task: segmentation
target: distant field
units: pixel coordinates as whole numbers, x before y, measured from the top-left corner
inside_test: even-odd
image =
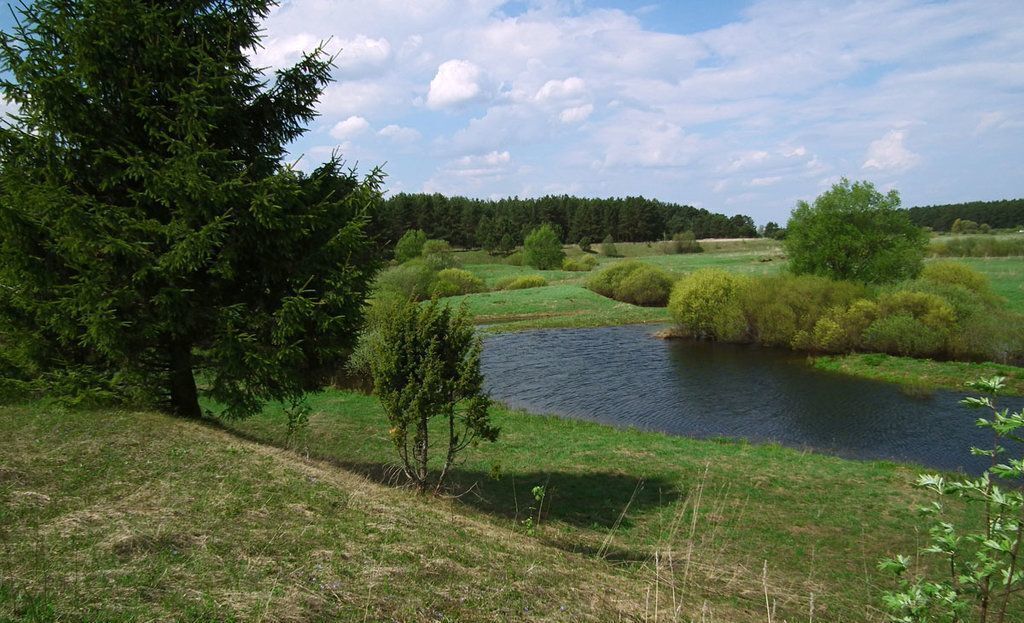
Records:
[[[481,251],[459,252],[463,267],[478,276],[490,287],[505,278],[539,274],[549,281],[549,287],[513,292],[490,292],[451,298],[456,304],[465,301],[479,323],[491,325],[491,330],[515,330],[546,327],[580,327],[669,321],[667,311],[641,308],[611,300],[592,293],[583,286],[590,275],[608,265],[632,259],[657,266],[678,277],[702,268],[715,268],[751,275],[774,274],[784,269],[787,261],[777,240],[721,241],[723,250],[693,254],[664,254],[658,243],[624,243],[616,245],[625,257],[610,258],[595,254],[600,265],[591,272],[541,271],[528,267],[510,265]],[[996,293],[1005,298],[1011,309],[1024,314],[1024,257],[1001,258],[939,258],[963,262],[977,269],[989,278]],[[578,256],[583,254],[575,247],[565,247],[569,256]]]

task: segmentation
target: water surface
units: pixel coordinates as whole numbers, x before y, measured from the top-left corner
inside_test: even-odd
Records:
[[[804,354],[752,346],[653,338],[650,325],[590,329],[542,330],[493,336],[486,338],[482,365],[491,396],[516,408],[692,437],[736,437],[758,442],[772,441],[858,459],[884,459],[916,463],[935,468],[980,473],[987,465],[986,459],[969,455],[969,446],[991,446],[991,434],[973,425],[980,413],[959,405],[963,392],[938,391],[924,399],[907,396],[895,385],[816,370],[807,364]],[[1024,398],[1002,399],[1001,406],[1021,408]]]

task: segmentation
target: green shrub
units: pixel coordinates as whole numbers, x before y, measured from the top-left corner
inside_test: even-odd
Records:
[[[644,264],[638,268],[628,273],[618,284],[615,289],[613,298],[620,301],[641,306],[665,306],[671,293],[673,281],[669,274],[659,268]]]
[[[447,297],[482,292],[486,290],[486,286],[482,280],[466,270],[455,268],[450,268],[438,271],[432,289],[432,295],[439,297]]]
[[[433,268],[429,266],[421,259],[416,259],[394,267],[389,268],[381,272],[376,279],[375,288],[378,293],[398,294],[403,299],[421,301],[430,298],[437,273]]]
[[[866,294],[864,287],[854,283],[810,275],[798,275],[781,274],[751,279],[746,282],[741,297],[743,309],[753,338],[760,343],[773,346],[792,346],[798,348],[813,348],[813,334],[817,321],[833,308],[845,308]]]
[[[937,295],[924,292],[902,291],[882,294],[878,299],[879,317],[902,316],[909,316],[919,321],[926,326],[942,335],[948,335],[956,329],[956,315],[951,305]]]
[[[578,272],[586,272],[591,270],[597,266],[598,262],[597,258],[591,255],[574,258],[565,258],[562,263],[562,270]]]
[[[513,290],[526,289],[546,286],[548,283],[544,277],[540,275],[525,275],[527,276],[511,277],[500,280],[495,286],[494,290]]]
[[[601,247],[601,254],[607,257],[618,257],[619,255],[612,236],[610,234],[604,238]]]
[[[630,273],[643,267],[644,263],[634,260],[613,263],[590,277],[587,282],[587,288],[603,296],[610,298],[615,298],[615,291],[618,286]]]
[[[584,236],[579,240],[578,245],[581,251],[585,253],[589,253],[592,251],[591,244],[592,246],[591,238]]]
[[[447,241],[441,240],[429,240],[424,243],[421,252],[421,258],[425,264],[435,271],[458,267],[458,261],[454,254],[453,249]]]
[[[797,340],[793,347],[826,352],[851,352],[862,344],[864,331],[878,318],[879,312],[878,306],[875,302],[865,299],[859,299],[847,307],[837,306],[830,309],[816,322],[812,331],[803,333],[800,338],[806,341]]]
[[[464,307],[457,310],[435,300],[423,305],[404,304],[382,322],[369,342],[371,368],[375,391],[390,426],[388,435],[401,461],[402,472],[421,492],[432,486],[439,491],[457,455],[478,440],[496,441],[499,430],[490,422],[489,409],[491,402],[484,389],[480,369],[481,341],[475,334],[472,322]],[[432,457],[440,472],[434,477],[430,471],[430,448],[442,458]],[[439,417],[443,424],[430,431],[429,421]]]
[[[668,306],[673,319],[684,333],[693,337],[735,341],[743,339],[748,331],[742,305],[742,293],[748,278],[717,269],[701,269],[683,278],[673,286]]]
[[[699,253],[704,250],[697,241],[697,237],[691,232],[680,232],[672,237],[673,251],[676,253]]]
[[[864,346],[874,351],[903,356],[926,356],[938,354],[945,347],[945,336],[941,332],[930,327],[920,320],[909,315],[895,315],[880,318],[872,323],[864,333],[863,342]]]
[[[992,292],[987,277],[978,271],[962,263],[951,261],[937,261],[926,264],[921,272],[920,279],[926,281],[939,284],[960,286],[977,294],[987,297],[991,296]]]
[[[1018,358],[1024,351],[1024,316],[1007,311],[996,309],[977,314],[960,323],[959,329],[950,337],[948,349],[951,356],[961,359],[981,360],[1008,363]]]
[[[546,223],[531,231],[525,238],[523,248],[523,263],[541,270],[555,269],[561,266],[565,256],[559,236],[551,225]]]
[[[400,264],[421,256],[423,248],[427,240],[427,234],[422,230],[414,229],[405,232],[396,244],[395,251],[395,258]]]
[[[524,265],[523,251],[519,250],[511,253],[506,257],[505,262],[508,265],[520,267]]]

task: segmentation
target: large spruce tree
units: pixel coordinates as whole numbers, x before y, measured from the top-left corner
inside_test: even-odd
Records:
[[[379,202],[380,171],[359,179],[335,158],[307,176],[285,163],[286,148],[315,116],[315,105],[330,77],[331,61],[320,48],[267,79],[250,61],[272,2],[257,0],[41,0],[20,9],[17,26],[0,40],[0,89],[17,110],[0,131],[0,328],[7,327],[4,342],[20,341],[18,352],[32,354],[32,368],[49,376],[146,391],[172,411],[187,416],[200,415],[196,380],[233,416],[247,416],[268,399],[297,399],[339,361],[351,344],[375,262],[364,228],[368,211]]]

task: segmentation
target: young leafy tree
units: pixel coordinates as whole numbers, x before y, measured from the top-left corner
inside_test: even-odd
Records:
[[[905,211],[899,210],[900,198],[895,189],[884,195],[869,182],[851,182],[844,178],[810,204],[800,200],[787,225],[784,245],[790,260],[790,268],[796,274],[813,274],[830,278],[868,283],[886,283],[914,277],[920,272],[928,238],[923,230],[911,222]]]
[[[460,452],[479,439],[496,441],[499,430],[490,423],[488,408],[491,401],[484,391],[480,364],[481,344],[465,309],[454,310],[435,299],[420,305],[397,299],[379,321],[364,347],[374,381],[374,387],[391,425],[390,436],[397,450],[405,474],[420,492],[427,490],[430,484],[431,447],[440,446],[444,452],[435,486],[439,490]],[[439,417],[443,424],[432,428],[430,423]]]
[[[427,235],[423,230],[413,229],[405,232],[396,244],[395,251],[395,258],[400,264],[416,258],[420,256],[425,244],[428,240]]]
[[[561,242],[558,235],[550,224],[544,224],[531,231],[525,238],[523,249],[523,260],[525,264],[541,270],[559,269],[565,257]]]
[[[920,510],[935,520],[930,529],[931,542],[920,551],[924,558],[937,558],[939,563],[931,568],[944,571],[941,575],[929,572],[929,564],[917,565],[910,557],[901,555],[882,561],[878,567],[897,576],[898,589],[883,595],[884,604],[891,614],[891,620],[906,623],[925,621],[948,622],[972,621],[1002,623],[1017,620],[1024,606],[1024,503],[1024,456],[1012,456],[1005,442],[1024,443],[1024,412],[996,408],[995,396],[1003,389],[1005,378],[993,377],[970,384],[986,396],[965,398],[962,404],[989,412],[990,417],[977,419],[977,425],[992,431],[994,443],[987,449],[971,448],[973,454],[991,457],[991,466],[978,479],[958,478],[950,480],[941,475],[921,475],[916,486],[936,494],[938,500]],[[957,497],[983,509],[981,526],[956,525],[944,517],[943,498]]]
[[[196,372],[201,372],[209,394],[233,416],[249,415],[269,399],[296,400],[342,358],[350,347],[376,261],[364,228],[368,211],[380,201],[380,171],[359,179],[335,157],[308,176],[283,163],[286,147],[316,115],[314,107],[330,76],[331,60],[318,48],[268,80],[249,61],[259,42],[259,22],[269,14],[272,1],[193,0],[185,2],[118,0],[42,0],[21,9],[17,26],[0,37],[0,90],[19,110],[0,131],[0,319],[30,334],[46,370],[114,388],[134,387],[181,415],[200,416]]]

